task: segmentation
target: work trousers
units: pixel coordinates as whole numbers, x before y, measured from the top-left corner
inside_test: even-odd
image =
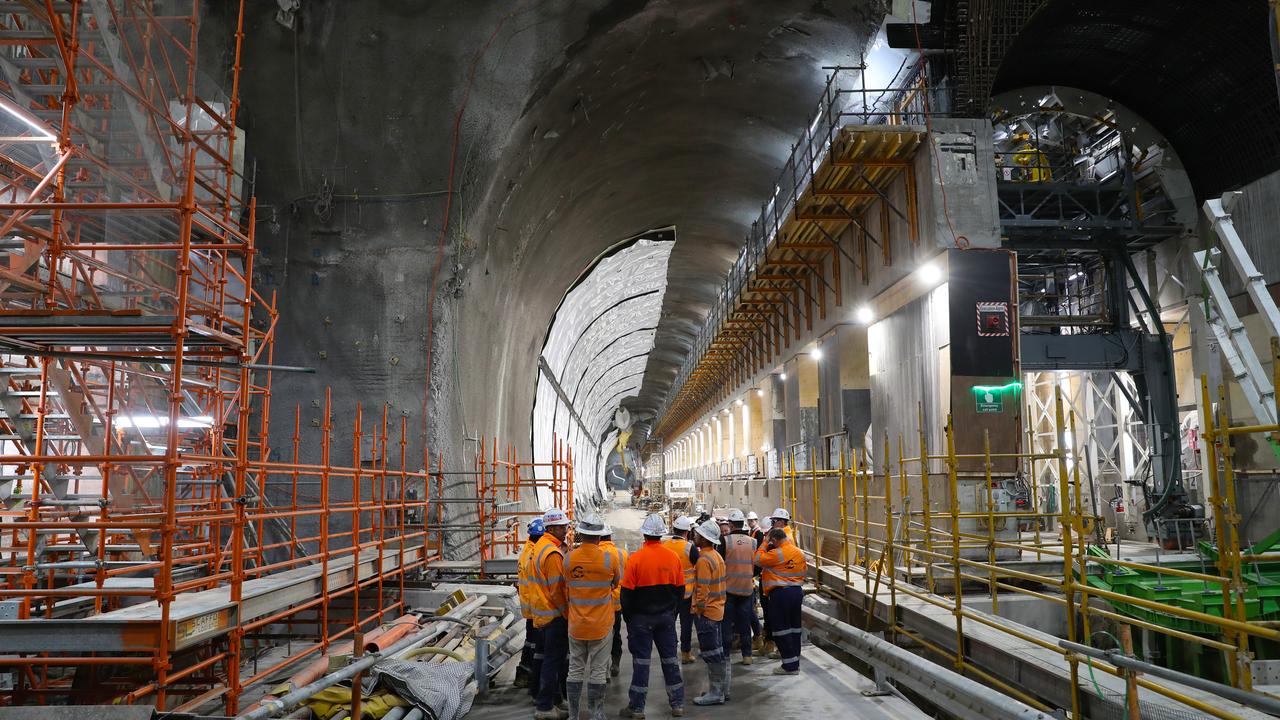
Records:
[[[539,688],[535,705],[537,711],[542,712],[550,711],[560,699],[567,672],[568,641],[567,626],[567,619],[561,615],[542,628],[543,636],[543,660],[539,680]]]
[[[727,662],[728,657],[724,654],[721,632],[722,621],[715,621],[700,615],[694,618],[700,649],[700,658],[713,668],[721,663]],[[716,677],[713,671],[710,676]]]
[[[597,640],[581,640],[570,637],[568,641],[569,650],[568,661],[567,682],[572,683],[605,684],[608,680],[612,630],[609,635]]]
[[[622,615],[621,611],[615,611],[615,618],[612,636],[611,661],[614,666],[619,666],[622,654]]]
[[[633,659],[633,675],[628,694],[629,706],[632,710],[643,711],[648,690],[651,654],[655,644],[660,659],[669,703],[672,707],[684,707],[684,688],[678,654],[674,614],[651,615],[647,614],[633,614],[627,619],[628,649]]]
[[[757,636],[761,636],[762,632],[761,622],[755,611],[756,600],[760,594],[758,588],[753,587],[753,592],[751,600],[750,613],[750,625],[752,632],[753,638]]]
[[[769,593],[768,600],[769,621],[772,628],[773,638],[782,661],[782,667],[787,670],[795,670],[799,668],[801,642],[801,627],[803,590],[800,586],[777,587]]]
[[[723,643],[727,659],[730,654],[735,634],[738,640],[739,647],[744,658],[752,656],[752,644],[753,634],[751,626],[751,619],[754,614],[754,604],[752,595],[741,595],[727,594],[723,628]]]
[[[539,680],[544,656],[543,629],[535,628],[531,618],[526,623],[526,650],[529,655],[529,662],[527,666],[529,674],[529,682],[528,691],[531,697],[536,698],[540,689]],[[524,661],[522,656],[522,666]]]
[[[691,598],[687,598],[681,600],[677,606],[677,615],[679,620],[680,630],[680,651],[686,653],[691,652],[693,633],[693,616],[691,610]]]

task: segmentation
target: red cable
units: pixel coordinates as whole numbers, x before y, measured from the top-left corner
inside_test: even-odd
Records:
[[[918,63],[923,91],[922,96],[926,129],[935,172],[941,197],[944,216],[955,246],[960,249],[966,249],[970,246],[967,237],[957,235],[949,212],[949,206],[940,166],[940,159],[933,139],[930,115],[929,96],[929,90],[923,50],[915,7],[915,2],[912,0],[912,25],[917,47]]]
[[[437,249],[437,256],[432,273],[427,308],[427,340],[425,373],[426,377],[422,406],[422,416],[421,425],[425,448],[427,429],[428,406],[431,387],[431,374],[433,362],[434,305],[438,279],[444,255],[451,212],[461,122],[468,103],[478,65],[505,24],[520,9],[521,1],[500,19],[487,39],[474,56],[468,73],[466,86],[453,124],[449,166],[446,188],[444,214]]]

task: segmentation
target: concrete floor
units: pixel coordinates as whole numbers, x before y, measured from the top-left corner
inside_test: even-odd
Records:
[[[911,720],[929,717],[908,703],[895,696],[865,697],[861,691],[874,689],[874,683],[826,653],[806,643],[802,651],[801,675],[781,677],[771,675],[779,661],[761,660],[749,667],[734,664],[733,700],[724,706],[696,707],[690,701],[707,688],[706,666],[701,661],[683,667],[686,696],[686,717],[747,720],[758,718],[784,719],[849,718]],[[499,678],[500,684],[485,702],[478,702],[470,716],[487,720],[510,720],[532,717],[533,705],[526,692],[510,687],[510,676],[515,669],[510,665]],[[615,527],[615,539],[631,550],[642,542],[637,530],[645,515],[642,511],[623,508],[608,514],[608,522]],[[629,654],[624,651],[622,669],[618,678],[610,680],[606,716],[614,719],[626,701],[632,667]],[[669,714],[660,670],[655,667],[651,674],[646,713],[649,718],[667,718]]]

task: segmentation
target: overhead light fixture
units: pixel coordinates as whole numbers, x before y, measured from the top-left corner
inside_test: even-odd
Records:
[[[917,277],[924,285],[934,285],[941,281],[942,277],[942,270],[934,263],[930,262],[921,266],[917,271]]]
[[[723,415],[724,414],[727,415],[731,412],[730,411],[727,407],[722,410]]]
[[[744,400],[740,398],[736,400],[736,405],[739,406],[743,406],[744,404]]]
[[[757,388],[756,391],[757,396],[762,397],[763,397],[765,391],[761,388]]]
[[[811,358],[815,361],[820,361],[822,357],[822,352],[820,348],[814,348],[810,353]]]
[[[51,130],[39,122],[31,116],[24,110],[15,105],[11,104],[7,99],[0,99],[0,109],[41,135],[38,139],[50,141],[56,141],[57,137],[53,134]]]
[[[786,372],[782,372],[781,374],[780,372],[780,380],[785,381],[787,378],[787,374]]]
[[[866,305],[863,305],[856,310],[855,315],[856,320],[861,324],[868,325],[874,320],[874,314],[870,306]]]

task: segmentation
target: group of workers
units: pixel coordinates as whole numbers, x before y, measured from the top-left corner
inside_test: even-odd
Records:
[[[582,516],[573,527],[575,546],[566,544],[572,522],[564,511],[554,507],[528,523],[528,539],[518,559],[519,595],[526,624],[526,641],[515,684],[528,688],[535,701],[535,720],[578,720],[584,708],[591,720],[603,720],[606,684],[619,674],[622,647],[621,630],[625,620],[633,672],[626,706],[619,711],[622,718],[644,719],[653,649],[656,645],[672,717],[684,716],[685,696],[681,665],[693,663],[692,646],[696,634],[700,656],[708,668],[709,688],[691,701],[696,705],[720,705],[730,700],[732,682],[731,649],[736,637],[743,665],[752,665],[758,653],[782,661],[772,674],[785,676],[799,673],[801,637],[801,609],[807,560],[795,543],[788,512],[780,508],[767,518],[770,528],[761,527],[757,515],[732,509],[722,518],[677,516],[669,530],[661,515],[649,515],[640,527],[644,545],[630,553],[612,542],[613,529],[597,514]],[[757,596],[764,613],[763,628],[755,610]]]

